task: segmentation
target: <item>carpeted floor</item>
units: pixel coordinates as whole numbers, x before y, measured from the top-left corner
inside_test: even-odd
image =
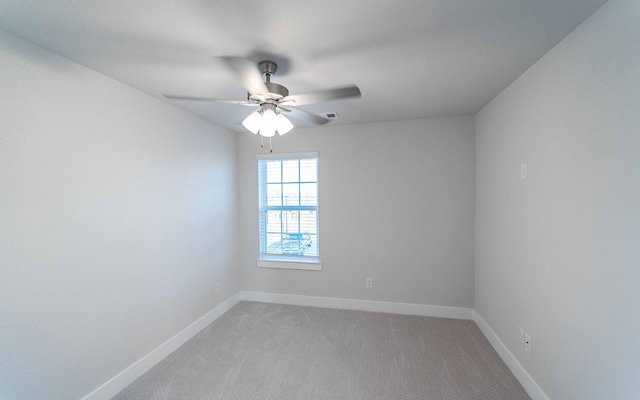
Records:
[[[201,400],[205,399],[246,400],[295,400],[318,399],[353,400],[436,399],[440,400],[485,399],[530,399],[526,393],[472,321],[247,302],[241,302],[116,396],[115,400]]]

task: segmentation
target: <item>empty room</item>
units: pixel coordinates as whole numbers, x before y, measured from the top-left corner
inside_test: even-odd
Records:
[[[269,400],[522,399],[545,400],[640,400],[640,0],[440,0],[212,1],[0,0],[0,400]]]

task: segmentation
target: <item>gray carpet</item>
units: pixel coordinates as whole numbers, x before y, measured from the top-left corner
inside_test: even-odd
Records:
[[[526,393],[472,321],[247,302],[240,302],[216,321],[116,396],[116,400],[168,399],[175,400],[231,399],[248,400],[273,400],[332,399],[340,400],[443,399],[530,399]]]

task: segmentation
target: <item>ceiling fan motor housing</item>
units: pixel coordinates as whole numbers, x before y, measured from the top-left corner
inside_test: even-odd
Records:
[[[265,82],[266,87],[270,91],[267,93],[253,93],[255,94],[248,93],[248,101],[249,101],[255,104],[260,104],[265,102],[274,101],[274,102],[280,99],[289,95],[289,92],[287,88],[281,85],[271,82]]]
[[[271,76],[277,71],[277,64],[271,61],[265,60],[258,64],[259,69],[265,78],[265,85],[269,92],[267,93],[248,93],[248,100],[251,102],[261,104],[267,102],[278,100],[289,95],[289,91],[286,87],[270,81]]]
[[[289,92],[287,88],[283,86],[276,83],[270,82],[266,82],[268,83],[265,83],[269,91],[270,96],[271,95],[277,95],[277,98],[289,96]]]

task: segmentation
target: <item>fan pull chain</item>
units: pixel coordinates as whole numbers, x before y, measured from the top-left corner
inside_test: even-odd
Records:
[[[269,137],[269,148],[271,153],[273,153],[273,149],[272,144],[271,137]],[[264,138],[265,137],[261,136],[261,143],[260,147],[263,148],[265,147],[264,142]]]

